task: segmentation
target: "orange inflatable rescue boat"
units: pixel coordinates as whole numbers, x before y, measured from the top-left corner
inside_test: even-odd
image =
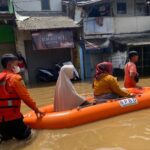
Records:
[[[43,117],[38,119],[37,118],[34,112],[32,111],[24,115],[24,122],[32,128],[37,129],[56,129],[69,128],[73,127],[92,122],[100,120],[118,115],[135,111],[147,108],[150,108],[150,88],[143,88],[142,90],[136,89],[128,89],[129,93],[137,94],[135,97],[131,98],[127,98],[116,100],[111,100],[105,103],[94,105],[87,107],[81,108],[79,111],[76,107],[75,109],[61,112],[54,112],[53,109],[53,105],[49,105],[41,108],[39,109],[47,114]],[[92,98],[87,98],[88,100],[92,100]]]

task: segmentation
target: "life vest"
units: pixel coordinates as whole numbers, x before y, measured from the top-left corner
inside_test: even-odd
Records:
[[[22,116],[21,112],[20,114],[21,100],[13,90],[9,91],[10,87],[9,88],[8,84],[10,81],[10,80],[14,75],[10,73],[5,72],[1,72],[3,73],[0,73],[0,122],[7,121],[15,120],[21,118]]]

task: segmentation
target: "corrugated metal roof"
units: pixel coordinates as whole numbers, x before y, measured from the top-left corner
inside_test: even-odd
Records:
[[[76,2],[77,6],[82,6],[80,7],[85,6],[101,3],[100,2],[106,3],[114,1],[112,0],[77,0]]]
[[[77,6],[84,6],[96,3],[103,1],[104,0],[85,0],[77,2]]]
[[[110,46],[110,42],[109,39],[87,39],[89,40],[85,40],[85,46],[86,50],[90,50],[99,49],[108,48]]]
[[[18,29],[21,30],[31,30],[48,29],[54,29],[71,28],[76,28],[80,27],[76,24],[75,24],[73,20],[67,17],[63,16],[50,16],[48,17],[31,17],[23,21],[16,21]]]
[[[147,35],[135,36],[121,37],[111,38],[111,40],[115,41],[115,42],[123,45],[132,46],[148,45],[150,45],[150,35],[145,34]]]

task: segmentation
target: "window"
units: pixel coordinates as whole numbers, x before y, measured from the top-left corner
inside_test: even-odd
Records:
[[[89,7],[87,10],[88,13],[89,11],[89,17],[95,17],[106,16],[110,16],[110,3],[105,3],[98,5],[94,5],[91,10]]]
[[[50,10],[50,0],[41,0],[42,11],[43,10]]]
[[[142,16],[146,14],[146,7],[145,3],[136,3],[136,15],[138,16]]]
[[[138,0],[134,1],[136,2],[135,8],[135,12],[136,14],[134,15],[141,16],[148,15],[149,13],[149,6],[148,8],[149,4],[148,1]]]
[[[127,4],[126,0],[117,0],[117,14],[126,14],[127,12]]]
[[[8,11],[8,7],[7,0],[0,0],[0,11]]]

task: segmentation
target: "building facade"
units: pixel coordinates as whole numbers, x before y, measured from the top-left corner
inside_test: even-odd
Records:
[[[78,0],[75,3],[63,2],[63,10],[66,10],[69,5],[74,5],[75,10],[71,11],[72,12],[66,11],[68,15],[73,13],[73,19],[80,24],[83,28],[83,32],[82,37],[84,45],[83,50],[84,57],[85,75],[86,78],[93,77],[96,63],[103,61],[112,61],[114,65],[115,69],[123,69],[126,58],[127,51],[133,50],[137,50],[140,56],[140,60],[138,66],[140,74],[144,75],[148,72],[150,67],[150,63],[149,58],[150,54],[148,50],[150,45],[149,41],[150,31],[150,6],[148,1],[142,0],[93,0],[95,1],[90,0],[86,1]]]
[[[25,0],[23,1],[19,0],[15,0],[13,4],[14,4],[16,19],[16,28],[15,32],[16,38],[16,50],[21,52],[26,59],[28,67],[28,72],[26,75],[26,82],[33,84],[37,83],[37,78],[38,70],[42,68],[43,69],[50,69],[54,67],[56,63],[60,63],[68,61],[76,62],[76,60],[74,59],[78,50],[78,47],[76,42],[79,36],[79,26],[75,24],[73,20],[64,15],[62,11],[62,5],[61,0],[50,1],[50,0],[33,1]],[[76,63],[75,65],[80,72],[80,66]]]

